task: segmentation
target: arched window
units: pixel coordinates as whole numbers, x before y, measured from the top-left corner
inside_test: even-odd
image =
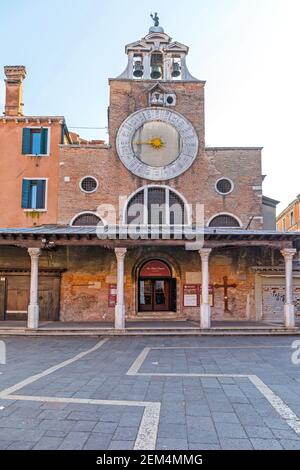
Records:
[[[91,212],[87,212],[79,214],[72,220],[70,225],[76,227],[87,227],[98,226],[99,222],[102,226],[102,222],[100,218],[95,213]]]
[[[144,225],[186,225],[190,223],[187,203],[180,194],[168,187],[164,186],[148,186],[139,190],[129,198],[128,202],[125,208],[124,222],[127,224]]]
[[[240,228],[241,226],[238,220],[233,216],[229,214],[220,214],[211,219],[209,223],[209,227],[228,228]]]

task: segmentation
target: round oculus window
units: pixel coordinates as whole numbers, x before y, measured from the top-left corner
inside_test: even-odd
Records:
[[[226,178],[220,178],[216,183],[216,188],[217,192],[223,195],[227,195],[231,193],[233,191],[234,185],[233,187],[233,183],[230,179]]]
[[[85,177],[81,180],[80,185],[81,190],[86,193],[92,193],[96,191],[98,186],[98,184],[97,180],[93,177],[87,176],[89,177]]]

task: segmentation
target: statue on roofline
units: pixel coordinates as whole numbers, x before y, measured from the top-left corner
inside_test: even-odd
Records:
[[[151,15],[150,15],[154,22],[154,26],[157,27],[159,26],[159,19],[158,14],[156,11],[154,16],[151,12]]]

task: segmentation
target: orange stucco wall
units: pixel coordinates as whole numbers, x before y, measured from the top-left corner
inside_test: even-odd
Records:
[[[286,209],[281,213],[277,219],[277,229],[280,231],[284,231],[284,225],[283,221],[285,221],[285,230],[288,231],[300,231],[300,200],[299,195],[297,199],[297,200],[290,204],[287,209]],[[292,212],[293,214],[293,221],[292,218]]]
[[[0,198],[2,210],[0,214],[0,227],[29,227],[46,224],[55,224],[57,221],[57,204],[58,182],[59,165],[58,150],[61,139],[61,124],[59,120],[39,123],[27,117],[28,123],[23,119],[17,122],[14,120],[0,120]],[[48,186],[46,198],[46,203],[47,211],[37,213],[34,217],[27,212],[21,207],[22,190],[22,178],[48,178]],[[42,126],[47,127],[51,129],[48,137],[50,140],[50,155],[41,157],[24,156],[22,153],[22,136],[24,127],[40,127]]]

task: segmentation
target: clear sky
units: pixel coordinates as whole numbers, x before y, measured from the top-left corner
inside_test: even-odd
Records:
[[[27,65],[27,77],[25,84],[25,113],[29,115],[64,115],[69,126],[105,127],[107,123],[108,78],[118,76],[126,66],[125,45],[146,35],[151,24],[150,10],[158,12],[166,32],[174,39],[190,46],[188,65],[192,74],[202,80],[206,80],[206,143],[210,146],[263,146],[263,173],[268,175],[264,185],[264,194],[281,201],[280,210],[300,193],[299,171],[300,101],[300,0],[155,0],[151,2],[143,0],[0,0],[0,24],[1,28],[0,65]],[[81,131],[82,136],[88,138],[105,138],[105,131]],[[4,97],[3,71],[0,75],[0,106],[3,107]]]

